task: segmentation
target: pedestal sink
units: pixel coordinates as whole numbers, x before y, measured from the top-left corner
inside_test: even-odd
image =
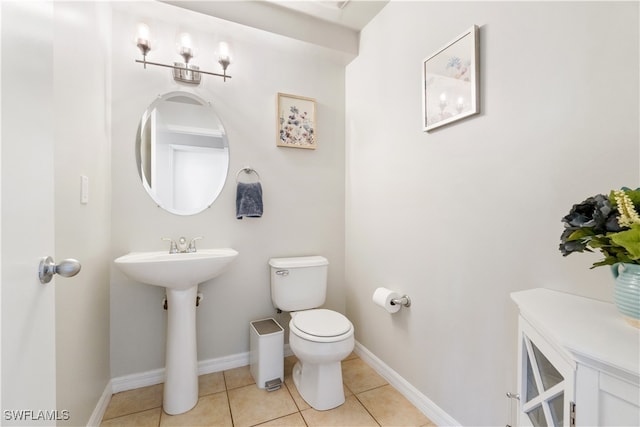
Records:
[[[214,278],[223,272],[239,253],[233,249],[200,249],[196,252],[170,254],[166,252],[133,252],[115,259],[115,264],[125,275],[136,281],[166,288],[168,310],[163,408],[166,413],[174,415],[188,411],[196,405],[198,398],[198,383],[196,325],[196,303],[198,284]]]

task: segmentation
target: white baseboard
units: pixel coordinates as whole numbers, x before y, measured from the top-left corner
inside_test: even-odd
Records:
[[[142,387],[163,383],[164,381],[164,368],[159,369],[112,378],[112,393],[117,393]]]
[[[461,426],[462,424],[458,422],[412,385],[361,344],[356,341],[354,352],[386,380],[419,410],[433,422],[439,426]]]
[[[87,427],[98,427],[101,423],[103,417],[105,413],[112,396],[112,383],[110,380],[106,385],[104,390],[92,413],[90,418],[87,423]]]
[[[154,370],[118,377],[112,379],[112,393],[116,393],[157,384],[163,383],[165,376],[165,369],[161,368]],[[249,351],[228,356],[200,361],[198,363],[198,375],[202,375],[226,370],[249,365]]]
[[[225,356],[218,358],[205,360],[198,363],[198,375],[202,375],[236,368],[249,365],[250,361],[249,356],[249,352],[244,352],[233,355]]]

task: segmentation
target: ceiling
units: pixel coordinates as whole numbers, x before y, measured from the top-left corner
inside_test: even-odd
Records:
[[[293,10],[317,19],[325,20],[354,30],[359,31],[387,4],[389,0],[354,0],[338,1],[316,0],[264,0],[275,5]]]
[[[337,1],[315,0],[168,0],[158,0],[164,3],[278,34],[332,49],[353,57],[358,54],[359,32],[390,0],[355,0]]]

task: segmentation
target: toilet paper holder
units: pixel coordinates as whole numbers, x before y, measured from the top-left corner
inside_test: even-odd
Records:
[[[411,301],[408,295],[403,295],[403,296],[399,298],[395,298],[391,300],[391,304],[394,305],[401,305],[405,307],[410,307],[411,305]]]

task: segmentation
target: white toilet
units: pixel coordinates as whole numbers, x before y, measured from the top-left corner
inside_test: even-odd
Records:
[[[271,294],[274,307],[291,313],[289,340],[290,348],[299,360],[293,368],[293,381],[301,397],[312,407],[317,410],[327,410],[342,405],[345,400],[342,378],[341,361],[354,350],[354,328],[350,321],[340,313],[325,309],[318,309],[325,301],[326,293],[328,262],[326,258],[319,256],[275,258],[269,260],[271,271]]]

